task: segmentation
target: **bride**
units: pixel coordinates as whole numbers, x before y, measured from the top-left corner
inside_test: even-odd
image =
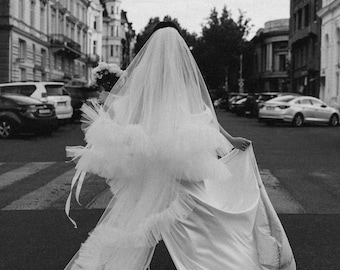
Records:
[[[295,261],[286,234],[270,202],[260,177],[250,140],[229,135],[219,124],[204,81],[191,52],[174,24],[163,22],[156,26],[152,35],[114,86],[103,104],[84,105],[82,109],[87,125],[85,132],[86,147],[67,147],[67,155],[77,161],[76,170],[71,189],[77,185],[77,199],[86,173],[93,173],[105,178],[114,196],[96,227],[65,269],[108,270],[141,270],[148,269],[157,243],[163,239],[178,270],[257,270],[276,269],[295,270]],[[66,212],[69,216],[70,196],[66,204]]]

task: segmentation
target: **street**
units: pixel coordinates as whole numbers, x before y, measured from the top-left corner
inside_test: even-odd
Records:
[[[0,140],[0,227],[0,269],[13,270],[62,269],[78,249],[98,220],[110,196],[104,180],[95,176],[88,176],[84,183],[80,198],[82,206],[72,203],[71,214],[80,226],[76,231],[65,215],[63,208],[70,189],[70,184],[74,171],[74,163],[65,163],[65,146],[84,145],[83,136],[79,123],[73,123],[61,127],[49,137],[43,136],[21,135],[9,140]],[[239,117],[222,110],[217,112],[220,123],[231,135],[246,137],[252,141],[263,181],[275,208],[285,228],[297,261],[297,270],[335,270],[340,269],[338,258],[340,250],[340,163],[340,128],[332,128],[325,126],[307,126],[296,128],[286,125],[267,126],[253,118]],[[157,247],[151,266],[152,270],[175,269],[162,241]]]

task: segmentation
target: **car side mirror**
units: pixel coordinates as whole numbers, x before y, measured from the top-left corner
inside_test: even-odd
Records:
[[[323,104],[321,106],[322,108],[326,108],[328,106]]]

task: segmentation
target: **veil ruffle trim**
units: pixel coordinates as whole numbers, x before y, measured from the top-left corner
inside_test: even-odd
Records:
[[[109,114],[97,102],[93,102],[89,105],[85,103],[82,108],[85,126],[83,127],[85,135],[86,146],[66,147],[66,155],[76,162],[76,173],[72,181],[70,194],[66,203],[65,212],[69,216],[70,205],[72,189],[77,185],[76,198],[78,202],[80,192],[86,173],[96,174],[106,179],[111,187],[115,186],[117,181],[138,181],[140,172],[145,164],[152,165],[162,170],[172,179],[191,181],[202,181],[206,179],[224,179],[231,174],[218,158],[231,150],[231,145],[220,132],[210,124],[212,117],[207,110],[195,115],[186,121],[182,121],[168,138],[148,136],[144,131],[141,125],[122,125],[114,121]]]

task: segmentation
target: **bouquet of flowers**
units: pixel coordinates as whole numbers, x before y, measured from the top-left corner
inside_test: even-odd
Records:
[[[94,84],[98,85],[100,92],[104,90],[105,91],[109,92],[120,77],[123,73],[123,69],[122,71],[119,66],[115,64],[109,64],[104,62],[100,62],[98,66],[93,69],[91,73],[91,78]]]

